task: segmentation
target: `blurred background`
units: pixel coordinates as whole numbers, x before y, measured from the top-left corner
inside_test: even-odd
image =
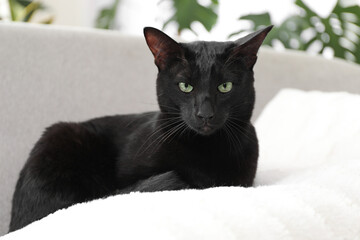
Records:
[[[327,58],[339,57],[353,62],[360,63],[360,0],[276,0],[272,1],[264,0],[241,1],[237,0],[102,0],[40,0],[36,1],[24,0],[0,0],[0,21],[17,21],[71,26],[92,28],[111,29],[132,35],[142,35],[143,26],[152,26],[163,30],[167,33],[184,41],[201,40],[214,40],[218,41],[233,40],[266,25],[275,24],[274,29],[266,39],[265,44],[278,50],[287,49],[295,49],[308,52],[310,54],[320,54]]]

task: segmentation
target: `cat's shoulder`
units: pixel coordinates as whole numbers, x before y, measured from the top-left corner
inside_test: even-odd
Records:
[[[79,123],[83,126],[91,130],[97,130],[102,129],[110,131],[115,131],[121,129],[126,129],[128,130],[137,128],[145,123],[153,121],[155,120],[160,112],[147,112],[135,114],[131,114],[115,115],[105,116],[94,118],[84,122]]]
[[[116,124],[116,125],[121,124],[119,125],[126,124],[130,124],[130,125],[134,122],[145,122],[155,118],[158,116],[159,112],[155,111],[151,112],[148,112],[133,114],[111,115],[94,118],[91,119],[81,123],[82,124],[86,125],[91,124],[109,125]]]

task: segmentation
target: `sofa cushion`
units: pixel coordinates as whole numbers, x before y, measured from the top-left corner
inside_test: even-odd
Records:
[[[259,137],[260,153],[257,184],[265,183],[269,184],[286,175],[291,175],[293,171],[297,172],[302,169],[309,169],[333,162],[339,162],[354,159],[360,159],[360,111],[358,110],[360,105],[360,95],[341,92],[326,93],[317,91],[306,92],[294,89],[283,89],[276,96],[266,107],[256,122],[255,126]]]

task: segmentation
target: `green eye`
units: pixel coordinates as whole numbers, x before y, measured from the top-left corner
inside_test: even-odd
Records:
[[[181,91],[187,93],[191,92],[193,90],[193,86],[190,85],[190,84],[182,82],[181,82],[178,84]]]
[[[232,88],[232,82],[225,82],[227,83],[222,83],[222,84],[218,86],[218,90],[222,93],[225,93],[229,92]]]

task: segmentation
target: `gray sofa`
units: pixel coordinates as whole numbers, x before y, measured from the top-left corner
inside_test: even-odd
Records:
[[[46,126],[58,121],[80,121],[99,116],[156,110],[155,85],[156,71],[151,54],[142,38],[125,36],[115,32],[107,31],[24,24],[8,24],[0,23],[0,218],[0,236],[7,232],[10,217],[11,199],[18,175],[30,150]],[[265,105],[280,89],[288,87],[306,90],[345,91],[352,93],[360,93],[360,66],[340,60],[326,60],[320,57],[292,51],[278,52],[265,48],[260,51],[258,62],[255,68],[257,99],[254,115],[254,121]]]

